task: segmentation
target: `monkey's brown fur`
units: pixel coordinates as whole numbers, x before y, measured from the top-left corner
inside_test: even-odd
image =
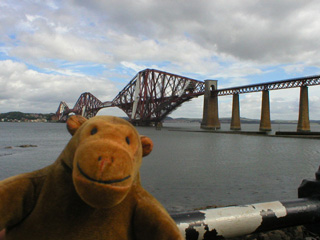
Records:
[[[40,170],[8,178],[0,182],[0,230],[6,228],[6,240],[66,240],[82,240],[119,240],[126,239],[146,240],[150,239],[157,240],[176,240],[183,239],[175,223],[158,201],[142,188],[140,183],[139,170],[142,161],[142,157],[148,155],[152,150],[153,143],[149,138],[139,135],[135,128],[125,120],[116,117],[104,116],[95,117],[88,120],[78,116],[72,116],[67,122],[68,130],[73,136],[56,161],[51,165]]]

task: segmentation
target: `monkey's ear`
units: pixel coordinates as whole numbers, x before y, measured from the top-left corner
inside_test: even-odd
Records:
[[[79,127],[86,121],[87,121],[87,119],[79,115],[74,115],[69,118],[68,117],[67,124],[67,128],[70,134],[73,136]]]
[[[140,136],[142,147],[143,153],[143,157],[144,157],[150,154],[153,148],[153,143],[151,139],[145,136]]]

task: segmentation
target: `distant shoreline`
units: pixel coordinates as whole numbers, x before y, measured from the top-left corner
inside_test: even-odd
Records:
[[[37,113],[31,113],[13,112],[9,112],[5,113],[0,113],[0,122],[56,122],[53,120],[55,115],[54,113],[47,114]]]
[[[14,112],[0,113],[0,122],[57,122],[55,118],[55,114],[53,113],[44,114],[42,113],[26,113],[15,111],[17,112]],[[201,118],[176,118],[168,117],[162,122],[167,123],[197,123],[201,124],[202,120]],[[298,120],[271,120],[271,124],[297,124]],[[240,118],[240,122],[244,124],[259,124],[260,120],[258,119]],[[220,123],[231,123],[231,118],[220,118]],[[320,124],[320,120],[310,120],[310,123],[319,124]]]
[[[201,123],[202,121],[202,119],[192,118],[166,118],[163,123]],[[296,120],[271,120],[271,124],[296,124],[299,122]],[[260,120],[256,119],[242,118],[240,118],[240,122],[243,124],[260,124]],[[231,118],[221,118],[219,119],[220,123],[231,123]],[[310,123],[320,124],[320,120],[310,120]]]

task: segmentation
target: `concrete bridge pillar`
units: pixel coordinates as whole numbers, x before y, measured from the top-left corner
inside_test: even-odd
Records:
[[[308,94],[308,88],[307,86],[303,86],[301,87],[300,88],[300,97],[299,110],[299,114],[297,130],[299,132],[306,132],[310,131],[309,113]]]
[[[271,131],[272,129],[271,130],[270,112],[269,94],[269,90],[265,90],[263,91],[262,92],[262,97],[261,114],[260,126],[259,130],[262,131]]]
[[[240,115],[240,109],[239,98],[239,94],[237,93],[235,94],[233,94],[233,100],[232,111],[232,115],[230,129],[233,130],[241,130]]]
[[[221,126],[220,123],[218,115],[218,96],[211,91],[213,91],[217,89],[217,80],[205,80],[205,89],[204,98],[203,113],[203,117],[201,125],[201,128],[208,129],[220,129]]]

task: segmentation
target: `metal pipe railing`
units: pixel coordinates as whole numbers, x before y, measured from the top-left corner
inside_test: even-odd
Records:
[[[320,235],[320,167],[316,174],[316,180],[303,180],[298,190],[299,199],[288,201],[277,201],[238,206],[234,206],[219,208],[206,209],[183,213],[173,214],[171,216],[175,221],[182,234],[186,240],[194,240],[203,239],[208,240],[229,238],[242,236],[254,233],[262,232],[295,226],[304,225],[309,226],[310,230]]]
[[[316,199],[297,199],[297,200],[281,202],[279,201],[260,203],[249,205],[237,206],[200,210],[187,213],[180,213],[171,215],[176,222],[182,234],[185,236],[186,240],[211,239],[216,239],[236,237],[245,235],[288,227],[320,222],[320,200]]]

